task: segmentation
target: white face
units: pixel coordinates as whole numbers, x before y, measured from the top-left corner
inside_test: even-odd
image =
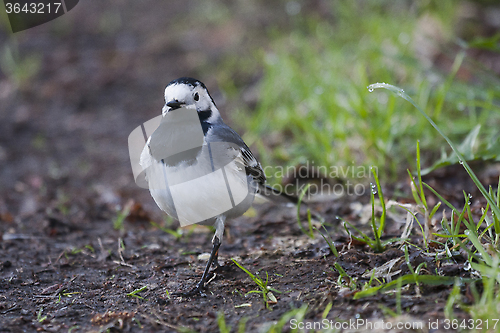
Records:
[[[218,113],[216,108],[207,90],[200,85],[196,86],[193,86],[189,84],[179,83],[173,84],[166,87],[165,92],[165,101],[166,103],[162,110],[163,115],[175,108],[175,107],[168,106],[169,102],[177,102],[181,105],[178,107],[183,107],[195,109],[199,112],[200,111],[211,110]]]

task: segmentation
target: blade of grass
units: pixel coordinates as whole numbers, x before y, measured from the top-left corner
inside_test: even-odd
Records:
[[[420,149],[419,145],[420,143],[418,139],[417,141],[417,174],[419,186],[420,196],[422,203],[426,210],[428,209],[427,203],[425,197],[423,189],[421,174],[421,168]]]
[[[322,227],[324,230],[327,236],[324,234],[319,230],[318,230],[320,234],[324,239],[327,243],[330,249],[335,256],[336,257],[340,256],[339,255],[337,250],[330,238],[329,234],[324,225],[322,225]]]
[[[460,285],[457,279],[452,290],[452,291],[449,296],[444,309],[445,317],[451,320],[454,318],[453,312],[453,308],[454,304],[460,301],[461,296],[460,291]]]
[[[383,285],[370,288],[356,293],[353,298],[356,299],[360,299],[364,297],[373,296],[379,292],[383,292],[391,290],[395,288],[398,284],[400,279],[402,286],[409,284],[416,283],[416,281],[425,285],[451,285],[455,283],[456,277],[445,276],[429,275],[419,275],[415,276],[411,274],[407,274],[399,278],[388,283]],[[461,278],[459,280],[463,283],[471,283],[475,279]]]
[[[480,241],[475,233],[469,229],[464,231],[464,233],[473,244],[474,246],[481,255],[482,258],[487,265],[492,266],[493,262],[492,258],[487,252],[482,245]]]
[[[131,297],[136,297],[142,299],[144,298],[142,297],[136,294],[138,294],[138,293],[143,291],[147,289],[147,285],[146,285],[127,294],[126,295],[126,296]]]
[[[372,167],[372,172],[376,183],[378,195],[380,200],[380,202],[382,209],[382,213],[380,219],[379,227],[378,230],[374,230],[378,235],[378,239],[380,244],[380,238],[385,228],[386,216],[386,208],[385,201],[376,169]],[[383,248],[382,246],[382,250],[383,252]]]
[[[375,89],[382,88],[386,89],[395,93],[409,102],[419,111],[434,128],[446,141],[458,158],[460,163],[464,168],[469,175],[472,180],[483,196],[489,203],[494,214],[498,217],[500,217],[500,208],[497,204],[494,199],[484,187],[460,152],[456,147],[454,143],[446,136],[432,119],[415,103],[411,97],[404,92],[404,90],[392,85],[383,83],[376,83],[368,86],[369,91],[373,91]],[[495,230],[496,235],[500,234],[500,225],[498,225],[499,228]]]
[[[309,228],[309,232],[308,233],[302,225],[302,224],[300,216],[300,209],[303,198],[311,185],[311,184],[306,185],[300,193],[300,194],[298,198],[297,207],[297,222],[300,229],[303,233],[307,235],[314,240],[314,236],[312,228],[311,219],[311,213],[309,208],[307,208],[307,216]]]

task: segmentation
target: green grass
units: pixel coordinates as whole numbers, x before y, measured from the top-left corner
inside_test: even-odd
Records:
[[[234,121],[246,130],[244,140],[257,151],[263,166],[291,166],[304,165],[348,167],[352,166],[377,167],[380,172],[368,173],[374,177],[359,180],[364,183],[375,182],[371,196],[372,212],[371,227],[373,235],[367,235],[346,220],[344,225],[351,238],[368,244],[373,251],[381,252],[389,242],[401,244],[409,274],[400,274],[391,281],[373,279],[362,285],[346,274],[339,264],[331,266],[339,272],[339,281],[349,281],[357,299],[383,292],[392,292],[396,299],[395,308],[386,310],[394,315],[405,313],[401,300],[403,287],[411,285],[418,295],[421,285],[445,285],[450,287],[450,294],[444,309],[444,316],[453,321],[457,307],[464,310],[475,320],[494,322],[500,298],[499,262],[500,253],[500,179],[497,187],[484,188],[468,164],[475,160],[500,160],[500,105],[500,80],[489,73],[467,51],[471,48],[500,52],[500,33],[488,39],[478,35],[464,42],[453,35],[460,1],[444,0],[413,3],[410,8],[402,2],[332,2],[330,10],[319,19],[312,11],[291,18],[292,29],[288,32],[273,30],[271,46],[252,55],[263,62],[263,75],[258,88],[259,101],[254,110],[242,108],[232,115]],[[403,177],[404,172],[415,164],[416,158],[416,173],[408,172],[414,205],[401,205],[421,230],[422,244],[410,244],[415,238],[415,230],[409,237],[387,240],[384,234],[387,210],[381,184]],[[464,167],[486,202],[481,213],[472,214],[469,195],[465,192],[463,208],[454,206],[422,180],[422,176],[440,167],[459,163]],[[467,279],[436,275],[423,265],[411,265],[408,246],[413,246],[429,254],[445,254],[444,260],[449,259],[456,250],[465,251],[473,274]],[[442,57],[450,59],[449,66],[431,66],[417,53],[429,46],[417,38],[423,34],[423,18],[430,19],[435,31],[440,31]],[[462,304],[463,285],[469,286],[474,298],[473,305]],[[284,175],[269,168],[265,171],[271,183],[279,183]],[[308,215],[309,230],[298,217],[299,226],[304,234],[314,238],[310,212]],[[307,310],[305,306],[302,310],[294,309],[279,320],[287,322],[298,312],[303,319]],[[442,231],[433,234],[429,224],[440,215]],[[376,88],[387,88],[396,94],[369,93]],[[330,248],[335,248],[327,233],[321,233]],[[373,82],[394,82],[398,87],[384,84],[368,85]],[[427,198],[430,193],[438,199],[436,204]],[[464,73],[469,73],[473,78],[464,79]],[[228,89],[235,91],[229,82]]]
[[[452,214],[451,226],[447,225],[447,221],[444,221],[445,228],[451,236],[456,245],[460,246],[468,255],[468,261],[471,267],[481,276],[484,288],[481,296],[475,291],[475,302],[469,309],[472,319],[491,322],[498,319],[497,305],[500,298],[500,235],[498,219],[500,215],[500,179],[496,193],[490,188],[486,190],[457,147],[435,122],[405,93],[397,87],[385,84],[376,84],[368,86],[371,91],[375,88],[384,88],[394,92],[411,103],[446,141],[480,192],[487,203],[479,220],[475,223],[470,206],[470,196],[464,192],[464,207],[461,213],[428,185],[424,184],[448,206],[458,217],[455,227]],[[453,317],[452,307],[457,300],[457,281],[451,293],[446,306],[446,316],[449,318]],[[418,276],[419,265],[415,271],[411,266],[408,259],[407,247],[405,247],[405,257],[412,276],[417,286],[419,277],[433,278],[433,276]],[[426,202],[420,175],[420,165],[418,171],[421,195],[421,204]],[[463,235],[457,234],[461,223],[466,229]],[[492,221],[488,222],[488,213],[490,209]],[[419,154],[417,149],[417,160],[419,160]],[[479,229],[485,225],[484,231]],[[465,241],[457,241],[462,237]],[[441,280],[445,277],[435,277]],[[444,214],[442,220],[446,220]]]
[[[417,176],[415,180],[410,172],[412,192],[415,202],[414,206],[422,215],[411,213],[422,229],[422,241],[429,252],[434,250],[438,261],[437,254],[444,251],[449,254],[459,246],[468,255],[467,263],[472,270],[471,278],[435,275],[428,271],[424,272],[428,265],[424,262],[413,268],[409,255],[408,246],[419,246],[408,243],[408,240],[401,239],[404,258],[410,274],[402,275],[390,282],[374,279],[374,268],[371,280],[355,293],[354,300],[376,295],[377,293],[395,291],[396,309],[384,308],[386,314],[393,315],[402,314],[401,295],[403,286],[415,284],[416,295],[420,295],[420,284],[453,286],[444,309],[445,317],[459,326],[465,322],[456,320],[454,310],[458,307],[469,313],[472,318],[465,324],[480,322],[491,326],[498,325],[498,303],[500,299],[500,251],[498,221],[500,206],[500,179],[496,189],[485,189],[457,147],[435,122],[401,89],[387,84],[375,84],[369,86],[370,92],[377,88],[386,88],[413,104],[434,129],[447,142],[482,195],[486,204],[480,216],[472,214],[470,196],[464,192],[464,205],[462,209],[455,207],[427,184],[422,182],[421,173],[419,144],[417,141]],[[431,239],[431,233],[424,232],[424,227],[441,207],[441,203],[429,207],[424,188],[428,189],[453,213],[449,222],[444,213],[441,222],[444,234],[432,234],[445,239],[444,244]],[[349,225],[364,237],[355,239],[365,242],[375,250],[383,235],[384,224],[381,220],[377,226],[375,222],[375,210],[374,191],[372,191],[371,199],[372,211],[372,229],[374,236],[373,240],[351,225]],[[468,285],[474,298],[473,305],[461,304],[460,286]],[[337,262],[333,264],[339,275],[339,281],[348,280],[351,289],[357,290],[358,286]],[[379,180],[375,173],[376,186],[371,189],[377,188],[380,200],[379,204],[383,212],[381,218],[387,214]],[[476,282],[482,282],[484,288],[480,294],[476,286]],[[431,242],[437,243],[432,250],[426,246]]]
[[[137,294],[143,291],[147,290],[148,286],[146,286],[148,285],[144,286],[131,292],[126,294],[126,296],[130,297],[134,297],[142,299],[144,298]]]
[[[339,276],[337,280],[337,284],[340,286],[344,286],[349,288],[353,290],[357,289],[356,279],[355,279],[348,275],[342,267],[341,265],[336,262],[337,263],[334,263],[335,270],[339,273]]]
[[[486,200],[493,214],[493,216],[498,218],[500,215],[500,210],[498,196],[498,192],[496,199],[491,190],[487,191],[474,173],[464,157],[455,144],[450,139],[422,109],[401,89],[391,85],[382,83],[382,84],[377,83],[369,86],[369,89],[384,88],[394,92],[408,101],[418,109],[418,110],[442,138],[444,138],[458,158],[459,162],[464,168],[478,189]],[[500,234],[500,229],[495,229],[496,235]],[[466,208],[469,200],[466,197]],[[495,224],[495,227],[500,227],[500,224]]]
[[[113,228],[116,230],[123,231],[125,230],[124,223],[130,212],[130,208],[127,204],[122,210],[117,210],[116,215],[116,216],[113,220]]]
[[[405,313],[401,299],[408,285],[418,294],[422,285],[446,285],[451,289],[444,311],[444,317],[454,321],[457,307],[466,312],[476,321],[492,324],[497,317],[500,298],[500,179],[497,187],[484,188],[468,163],[475,160],[500,160],[500,81],[470,55],[469,49],[483,49],[493,52],[500,52],[500,33],[492,37],[474,36],[462,41],[454,33],[461,2],[452,0],[432,1],[411,3],[383,1],[365,2],[358,1],[330,2],[330,10],[323,8],[323,12],[306,11],[290,19],[291,30],[272,30],[272,43],[264,49],[251,55],[263,63],[263,74],[258,87],[258,105],[252,110],[242,108],[232,115],[234,121],[246,130],[244,138],[258,154],[263,166],[290,166],[305,165],[347,167],[351,166],[376,167],[381,171],[368,174],[375,177],[359,180],[364,183],[375,182],[371,196],[372,214],[371,227],[373,235],[367,235],[345,220],[346,230],[352,238],[368,244],[373,251],[384,252],[386,243],[400,244],[409,273],[401,273],[391,281],[373,277],[363,285],[348,275],[338,263],[331,265],[339,274],[339,284],[348,283],[358,299],[384,292],[392,292],[396,300],[395,307],[386,311],[395,316]],[[409,236],[385,241],[386,201],[382,192],[382,184],[401,179],[407,169],[414,166],[416,158],[417,165],[415,173],[408,172],[414,204],[400,205],[417,224],[421,232],[419,244],[412,244],[416,238],[414,228]],[[477,187],[485,203],[480,213],[472,212],[469,194],[465,193],[463,207],[454,206],[422,180],[422,176],[440,167],[458,163],[462,165]],[[412,266],[409,253],[410,245],[436,257],[435,261],[449,259],[459,250],[465,253],[472,273],[469,279],[435,275],[423,264]],[[430,47],[419,39],[429,23],[439,38],[441,57],[450,59],[448,65],[431,64],[432,59],[419,56],[418,52]],[[282,316],[278,322],[288,323],[293,316],[303,319],[309,309],[306,305]],[[271,182],[279,183],[284,176],[267,167],[266,174]],[[462,303],[465,284],[475,298],[472,305]],[[310,212],[308,215],[309,230],[297,219],[303,234],[314,237]],[[438,234],[431,231],[430,225],[439,216],[442,229]],[[334,247],[324,226],[321,234],[337,258]],[[387,88],[396,94],[369,93],[376,88]],[[325,318],[331,309],[314,309],[316,317],[322,310]],[[234,85],[226,83],[228,94],[235,93]],[[379,84],[368,86],[373,82],[391,82],[398,86]],[[283,326],[270,327],[268,332],[280,331]],[[429,199],[428,195],[435,195],[437,203]]]
[[[242,270],[256,283],[260,290],[255,290],[249,291],[246,295],[253,293],[257,293],[262,295],[265,306],[269,309],[269,300],[271,300],[275,303],[276,301],[275,296],[270,292],[272,291],[277,293],[281,292],[273,288],[268,285],[269,281],[268,273],[266,271],[266,279],[265,281],[252,273],[234,259],[230,259]]]
[[[303,199],[307,192],[310,186],[308,185],[302,190],[298,198],[297,207],[297,221],[299,228],[301,231],[312,239],[314,239],[314,236],[312,222],[312,217],[310,208],[307,208],[307,214],[308,230],[305,229],[302,224],[300,214],[300,209]]]
[[[375,180],[375,184],[371,184],[371,189],[370,193],[372,213],[371,216],[371,226],[374,237],[372,239],[355,226],[346,220],[343,221],[346,232],[354,239],[360,242],[366,243],[368,245],[376,252],[383,252],[387,244],[388,244],[400,239],[390,239],[385,241],[381,241],[381,237],[384,231],[386,220],[387,211],[386,208],[385,201],[379,179],[376,171],[372,170],[373,175]],[[375,210],[375,194],[378,195],[381,208],[381,216],[377,218]],[[361,237],[355,236],[348,228],[355,230]]]
[[[47,318],[47,316],[42,316],[43,308],[44,307],[40,307],[40,308],[37,314],[37,321],[40,323],[44,322]]]
[[[426,48],[414,37],[421,34],[422,16],[432,17],[436,28],[443,31],[442,38],[451,45],[456,38],[452,33],[452,25],[458,6],[455,0],[442,0],[407,7],[403,3],[391,4],[386,1],[365,2],[353,1],[331,2],[330,19],[320,20],[312,14],[294,18],[291,33],[274,32],[271,46],[257,55],[264,64],[263,76],[259,88],[259,101],[255,110],[241,109],[233,115],[233,120],[247,130],[244,140],[256,149],[264,166],[293,166],[314,161],[316,165],[346,167],[352,165],[368,167],[372,165],[383,167],[381,177],[400,175],[414,161],[413,146],[418,138],[427,157],[444,164],[450,157],[449,150],[443,150],[443,160],[439,159],[444,141],[411,106],[393,96],[368,93],[365,88],[371,82],[393,82],[408,88],[413,96],[418,96],[417,102],[442,129],[455,141],[461,142],[470,134],[474,140],[468,140],[469,159],[485,158],[498,159],[500,143],[497,129],[500,125],[500,108],[496,102],[500,96],[500,80],[490,75],[464,53],[468,43],[462,42],[464,51],[454,52],[443,50],[453,63],[450,69],[430,68],[417,57],[415,49]],[[460,80],[456,74],[463,68],[473,71],[476,78],[474,84]],[[281,177],[268,168],[267,175],[272,182],[279,182]],[[470,47],[490,44],[471,41]]]

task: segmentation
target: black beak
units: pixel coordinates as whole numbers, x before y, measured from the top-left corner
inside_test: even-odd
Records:
[[[171,100],[173,101],[169,101],[166,105],[172,109],[173,110],[180,108],[184,103],[182,102],[180,102],[176,100]]]

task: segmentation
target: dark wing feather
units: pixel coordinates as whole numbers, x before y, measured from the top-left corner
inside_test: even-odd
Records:
[[[266,184],[266,177],[261,165],[254,156],[246,144],[242,141],[243,145],[240,149],[245,167],[247,175],[249,175],[255,180],[258,185],[257,193],[262,195],[267,198],[274,199],[275,201],[282,202],[279,198],[283,198],[286,200],[283,202],[289,202],[297,204],[298,200],[296,197],[289,195],[270,186]]]
[[[247,175],[251,176],[259,185],[264,185],[266,182],[266,177],[261,165],[254,156],[250,150],[246,145],[240,148],[242,154],[242,158],[244,162],[245,168]]]
[[[266,177],[261,165],[257,160],[243,140],[236,132],[224,123],[211,124],[212,126],[207,133],[206,140],[209,142],[227,142],[235,144],[239,147],[241,154],[241,160],[246,170],[246,174],[252,177],[259,186],[264,186],[266,181]]]
[[[257,160],[243,140],[237,133],[228,126],[223,123],[219,123],[212,126],[207,133],[206,141],[211,142],[228,142],[236,144],[239,148],[241,153],[240,157],[241,157],[240,161],[244,165],[247,175],[252,177],[256,184],[258,185],[257,192],[267,198],[280,202],[280,198],[286,199],[285,202],[297,203],[297,198],[289,195],[271,187],[266,184],[266,177],[261,165]]]

